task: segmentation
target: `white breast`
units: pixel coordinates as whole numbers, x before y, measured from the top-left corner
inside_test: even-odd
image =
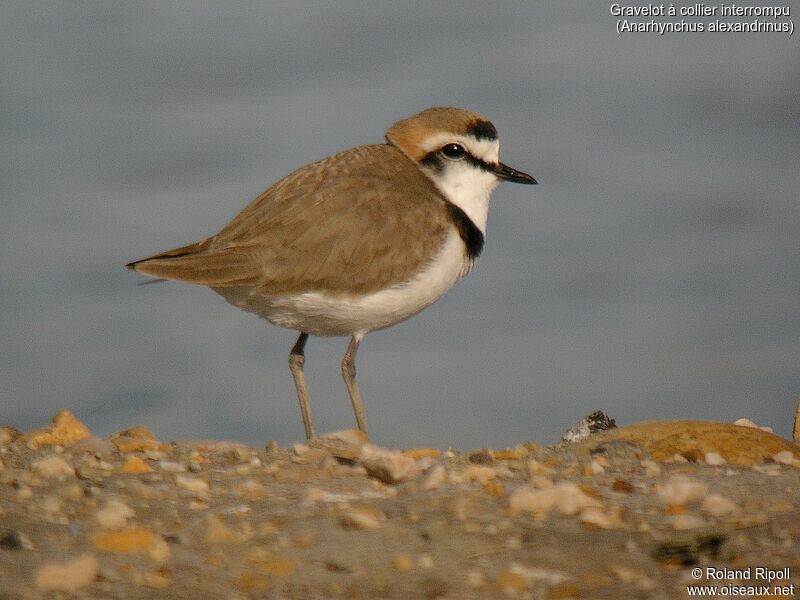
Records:
[[[241,309],[257,314],[274,324],[315,335],[326,336],[351,335],[385,328],[411,317],[436,301],[462,277],[468,273],[472,265],[465,255],[464,244],[454,229],[447,237],[439,252],[426,268],[408,281],[374,293],[351,297],[333,296],[317,291],[278,297],[265,297],[257,295],[249,288],[214,288],[227,300]]]

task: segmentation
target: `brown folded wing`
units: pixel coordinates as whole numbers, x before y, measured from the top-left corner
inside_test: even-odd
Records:
[[[128,265],[139,272],[156,277],[218,287],[251,286],[267,296],[314,290],[337,294],[369,293],[407,280],[425,267],[445,240],[450,217],[444,200],[434,186],[405,155],[388,144],[358,147],[301,168],[278,182],[254,200],[216,235],[201,242],[166,252]]]

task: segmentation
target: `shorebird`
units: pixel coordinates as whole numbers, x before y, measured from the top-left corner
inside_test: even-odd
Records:
[[[356,353],[365,334],[402,322],[432,304],[472,269],[483,248],[491,193],[500,181],[537,184],[534,178],[500,162],[497,130],[491,122],[477,113],[453,107],[428,108],[389,127],[384,144],[358,146],[299,168],[259,195],[219,232],[207,239],[127,264],[130,269],[155,278],[208,286],[234,305],[280,326],[300,332],[288,358],[308,440],[315,436],[304,373],[305,347],[309,335],[351,337],[340,366],[359,430],[368,432],[355,366]]]

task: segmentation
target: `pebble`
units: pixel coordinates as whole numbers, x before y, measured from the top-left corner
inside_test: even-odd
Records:
[[[293,561],[289,558],[262,547],[256,546],[248,551],[245,557],[245,561],[249,564],[255,567],[260,571],[265,574],[276,576],[287,576],[293,573],[295,569]]]
[[[53,417],[50,425],[40,429],[33,430],[23,435],[20,439],[30,447],[36,448],[48,445],[58,445],[67,446],[75,443],[90,436],[89,429],[70,412],[67,410],[62,410]]]
[[[156,535],[152,530],[145,528],[130,528],[122,530],[98,533],[91,539],[97,548],[106,551],[120,553],[127,553],[146,552],[150,547]]]
[[[46,478],[51,478],[61,480],[75,476],[75,469],[65,460],[61,456],[54,455],[40,460],[33,463],[32,470],[39,475]]]
[[[649,459],[640,461],[640,465],[644,470],[646,475],[650,477],[658,477],[661,473],[661,469],[660,465],[656,462]]]
[[[738,508],[736,504],[728,498],[716,493],[711,493],[704,498],[700,506],[700,511],[708,515],[718,517],[733,513],[738,511]]]
[[[624,526],[621,516],[619,507],[613,507],[608,511],[598,507],[587,507],[581,510],[579,519],[581,523],[586,526],[602,529],[611,529],[620,528]]]
[[[767,426],[760,426],[751,420],[746,418],[741,418],[735,421],[734,420],[734,425],[746,427],[759,429],[768,432],[773,432],[772,428]]]
[[[90,584],[98,574],[99,566],[97,558],[94,554],[86,554],[80,557],[67,561],[51,561],[43,565],[37,572],[35,581],[38,589],[44,591],[61,591],[69,593],[74,593],[78,590]]]
[[[106,461],[111,460],[114,449],[113,445],[108,440],[95,436],[89,436],[75,443],[67,449],[73,455],[78,455],[84,453],[92,454],[96,458]]]
[[[676,475],[671,477],[666,481],[658,486],[657,493],[660,500],[667,505],[681,505],[698,501],[708,494],[708,486],[704,483],[688,477],[680,475]]]
[[[364,444],[360,453],[360,459],[369,476],[386,483],[392,484],[416,478],[421,474],[421,469],[415,459],[409,457],[398,451],[393,451],[368,444]]]
[[[134,474],[138,474],[147,473],[152,471],[151,467],[143,460],[136,456],[131,456],[126,458],[122,465],[121,469],[123,473]]]
[[[32,550],[35,548],[27,535],[19,531],[10,531],[0,536],[0,548],[12,550]]]
[[[115,530],[122,529],[127,526],[129,518],[135,516],[134,510],[124,502],[118,499],[110,499],[103,507],[95,513],[95,519],[101,527],[108,529]]]
[[[0,446],[3,446],[12,442],[19,438],[23,435],[20,431],[13,427],[8,425],[2,425],[0,428]]]
[[[705,453],[704,460],[706,464],[716,466],[723,465],[727,463],[726,459],[718,452],[713,451]]]
[[[176,482],[178,486],[200,497],[204,497],[208,494],[209,488],[209,484],[204,480],[197,477],[186,475],[176,475]]]
[[[205,543],[210,544],[233,544],[242,541],[247,537],[246,533],[237,531],[227,525],[217,516],[208,514],[206,531],[204,537]]]
[[[393,557],[392,564],[393,568],[402,573],[407,573],[413,570],[414,566],[414,561],[412,557],[407,554],[400,554]]]
[[[619,493],[624,493],[629,494],[633,493],[635,488],[631,483],[626,480],[616,479],[612,485],[612,490]]]
[[[800,467],[800,460],[792,451],[788,450],[784,450],[775,454],[771,457],[774,462],[781,464],[788,465],[796,467]]]
[[[168,461],[161,460],[157,464],[160,469],[166,472],[171,473],[183,473],[187,471],[187,466],[184,464],[172,461]]]
[[[668,516],[668,521],[673,529],[678,530],[688,530],[706,527],[709,524],[703,519],[695,515],[687,514],[679,514],[675,515]]]
[[[535,513],[547,513],[552,510],[556,510],[565,515],[572,515],[587,507],[603,507],[602,502],[588,495],[576,484],[569,482],[560,482],[552,487],[544,489],[519,489],[512,493],[509,499],[509,507],[513,513],[523,511]]]
[[[347,510],[340,518],[340,524],[347,529],[368,530],[378,529],[381,524],[381,520],[385,519],[385,515],[378,509],[371,507],[354,507]]]
[[[449,478],[447,470],[442,464],[437,464],[429,469],[422,483],[422,490],[431,490],[440,488],[447,483]]]
[[[479,483],[484,484],[494,479],[497,475],[494,468],[486,465],[470,465],[465,468],[451,474],[450,479],[453,483],[462,483],[475,481]]]
[[[624,565],[611,565],[610,570],[622,583],[635,585],[640,591],[651,591],[655,589],[656,585],[655,581],[651,578],[643,571]]]

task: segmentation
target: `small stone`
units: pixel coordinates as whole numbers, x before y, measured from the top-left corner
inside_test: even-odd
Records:
[[[51,561],[42,566],[37,572],[35,581],[38,589],[44,591],[59,591],[74,593],[79,589],[88,585],[94,580],[98,573],[99,567],[97,558],[92,554],[86,554],[75,559],[67,561]]]
[[[112,435],[112,439],[122,437],[144,440],[156,441],[156,437],[147,427],[139,425],[141,426],[135,426],[131,428],[123,430]]]
[[[59,498],[54,496],[47,496],[43,499],[42,506],[42,510],[47,521],[55,523],[65,524],[69,522],[62,513],[63,508],[63,504]]]
[[[134,510],[124,502],[118,499],[111,499],[99,510],[95,514],[95,519],[101,527],[108,529],[115,530],[122,529],[127,526],[128,519],[136,515]]]
[[[792,451],[788,450],[784,450],[775,454],[771,457],[774,462],[781,464],[788,465],[796,467],[800,467],[800,459]]]
[[[21,431],[11,426],[7,425],[2,425],[4,426],[0,426],[0,447],[15,441],[23,435]]]
[[[204,539],[206,544],[232,544],[237,543],[243,540],[243,536],[238,532],[227,525],[216,515],[209,515],[207,521],[207,527]]]
[[[61,480],[75,476],[75,470],[68,462],[58,455],[54,455],[47,458],[42,459],[33,463],[32,470],[39,475],[45,478],[51,478]]]
[[[106,461],[111,460],[114,450],[113,446],[108,440],[95,436],[91,435],[77,442],[68,447],[68,451],[74,456],[85,454],[89,454],[100,460]]]
[[[489,480],[482,483],[482,488],[484,492],[491,496],[499,498],[505,496],[505,487],[501,482],[497,481],[493,481]]]
[[[497,576],[497,584],[503,593],[509,596],[515,596],[527,588],[528,583],[527,580],[523,574],[510,568],[501,571]]]
[[[745,418],[741,418],[734,421],[734,425],[745,427],[753,428],[757,428],[759,427],[756,423],[749,419]]]
[[[707,522],[703,519],[695,515],[687,514],[678,514],[668,517],[669,522],[671,527],[676,530],[687,530],[701,528],[707,526]]]
[[[401,452],[392,451],[365,443],[361,449],[360,458],[362,464],[367,471],[368,475],[383,482],[392,484],[418,477],[421,473],[421,469],[415,460],[406,456]]]
[[[53,417],[50,425],[44,428],[33,430],[23,435],[20,439],[25,442],[30,446],[35,448],[48,445],[57,445],[67,446],[90,436],[88,428],[71,413],[67,410],[62,410]]]
[[[718,517],[736,512],[738,508],[736,504],[728,498],[716,493],[711,493],[704,498],[700,506],[702,512],[711,516]]]
[[[35,548],[27,535],[19,531],[8,531],[1,535],[0,536],[0,547],[4,549],[13,550],[32,550]]]
[[[422,490],[431,490],[439,488],[446,484],[448,480],[448,475],[447,470],[442,464],[436,464],[428,471],[422,483]]]
[[[187,471],[187,467],[185,464],[172,461],[166,461],[162,460],[157,463],[158,467],[162,470],[169,473],[183,473]]]
[[[588,437],[601,431],[616,428],[616,424],[614,419],[610,418],[601,411],[595,411],[576,423],[562,434],[561,443],[570,444],[576,443],[587,439]]]
[[[108,552],[125,554],[138,553],[147,554],[158,563],[163,563],[169,558],[170,552],[167,542],[161,537],[149,529],[143,528],[129,528],[124,530],[103,532],[93,536],[92,541],[97,548]]]
[[[180,487],[188,491],[197,496],[204,497],[208,494],[209,488],[209,484],[204,480],[197,477],[186,475],[176,475],[176,484]]]
[[[139,474],[151,472],[151,468],[145,461],[138,457],[134,456],[127,457],[122,465],[121,469],[123,473],[134,474]]]
[[[552,487],[538,490],[528,489],[519,489],[512,494],[509,499],[510,510],[514,513],[525,511],[534,513],[545,514],[552,510],[556,510],[566,515],[572,515],[587,507],[602,507],[602,502],[588,495],[576,484],[568,482],[560,482]]]
[[[611,565],[610,570],[623,584],[634,585],[640,590],[645,591],[651,591],[657,587],[655,582],[643,571],[624,565]]]
[[[166,575],[157,572],[155,573],[149,573],[144,576],[143,582],[146,587],[153,589],[163,589],[169,586],[173,581]]]
[[[494,463],[494,458],[490,450],[484,448],[470,453],[467,458],[468,462],[472,464],[483,465],[488,465]]]
[[[381,524],[381,520],[386,517],[380,510],[370,507],[356,507],[348,509],[346,513],[342,515],[340,522],[342,526],[348,529],[367,530],[371,530],[378,529]]]
[[[498,461],[502,461],[521,460],[527,458],[530,452],[524,445],[520,444],[520,445],[510,448],[501,449],[492,451],[493,458]]]
[[[456,472],[451,475],[451,480],[455,483],[461,483],[475,481],[479,483],[484,484],[496,478],[496,474],[495,469],[489,466],[481,465],[470,465],[460,471]]]
[[[318,541],[318,534],[314,530],[306,529],[293,536],[291,540],[294,547],[302,549],[306,549],[314,547]]]
[[[656,462],[649,459],[645,459],[640,462],[640,466],[644,469],[646,475],[650,477],[658,477],[661,473],[661,469],[660,465]]]
[[[605,469],[602,464],[596,460],[592,460],[584,469],[584,475],[589,476],[600,475],[604,473]]]
[[[587,507],[581,510],[580,521],[582,525],[592,528],[607,529],[621,528],[624,524],[621,519],[619,507],[614,507],[608,511],[598,507]]]
[[[680,505],[698,501],[708,494],[708,486],[704,483],[695,480],[685,476],[677,475],[671,477],[665,482],[659,486],[657,492],[658,496],[664,504],[671,505],[675,504]]]
[[[295,442],[292,447],[292,450],[295,455],[301,457],[310,451],[310,446],[307,444],[299,442]]]
[[[612,490],[616,492],[629,494],[634,492],[634,487],[631,483],[626,480],[616,479],[612,485]]]
[[[291,559],[285,556],[277,554],[263,547],[255,547],[250,549],[245,557],[245,561],[249,564],[257,568],[263,573],[274,576],[284,577],[294,573],[295,566]]]
[[[272,586],[272,580],[263,575],[252,573],[241,573],[234,581],[234,586],[240,591],[248,593],[264,593],[269,591]]]
[[[403,573],[407,573],[413,570],[414,566],[414,562],[411,556],[404,554],[399,554],[394,557],[392,561],[392,567],[399,572]]]
[[[741,418],[735,421],[734,420],[734,425],[751,428],[759,429],[770,433],[773,431],[771,427],[765,426],[760,426],[756,423],[749,419],[745,418]]]
[[[551,475],[554,473],[554,469],[551,466],[539,461],[540,460],[532,459],[527,463],[527,471],[530,476],[541,475]]]
[[[432,556],[428,553],[422,553],[418,558],[417,563],[420,568],[427,569],[433,569],[435,565]]]
[[[467,585],[471,588],[476,589],[482,588],[486,586],[488,582],[486,577],[484,573],[479,569],[472,569],[466,572],[465,577]]]
[[[709,465],[717,466],[726,464],[727,462],[723,456],[717,452],[713,451],[705,453],[704,457],[704,461]]]
[[[239,482],[236,482],[233,487],[233,491],[237,495],[253,501],[262,499],[266,496],[266,492],[263,483],[253,478],[247,478]]]
[[[126,436],[114,437],[110,440],[120,453],[147,452],[166,452],[172,448],[167,444],[164,444],[155,440],[128,437]]]

